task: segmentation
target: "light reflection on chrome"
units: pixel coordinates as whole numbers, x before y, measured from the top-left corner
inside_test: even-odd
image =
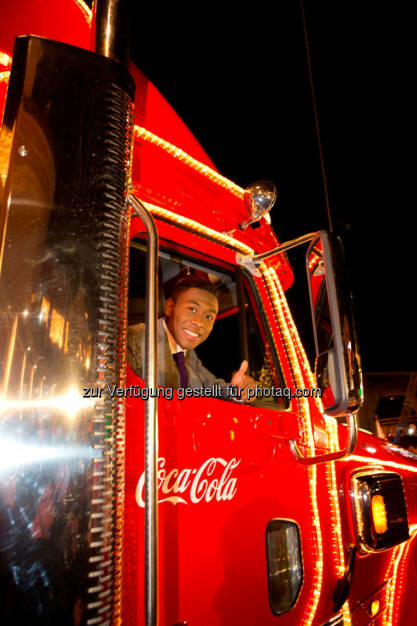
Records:
[[[0,397],[0,415],[12,410],[25,411],[35,409],[54,409],[66,413],[69,418],[74,418],[80,411],[95,408],[95,401],[90,398],[83,398],[82,394],[77,392],[75,388],[71,388],[68,392],[60,396],[54,396],[47,398],[23,400],[10,400]],[[40,393],[42,392],[43,378],[40,384]]]
[[[0,471],[7,469],[11,469],[35,463],[60,460],[69,460],[78,458],[91,459],[93,454],[90,446],[70,446],[66,445],[58,446],[52,446],[39,444],[21,443],[15,441],[15,440],[4,437],[0,437],[0,449],[2,452],[0,458]]]
[[[114,496],[123,479],[121,456],[124,430],[123,399],[107,396],[94,400],[83,398],[82,389],[119,385],[124,375],[124,350],[127,286],[127,238],[130,215],[125,211],[126,159],[130,151],[132,115],[130,78],[112,60],[45,39],[18,37],[0,140],[10,153],[0,212],[0,284],[0,624],[109,624],[121,584],[121,500],[116,502]],[[113,77],[92,91],[90,77],[105,72]],[[18,146],[25,146],[25,155],[19,154]],[[102,148],[97,152],[97,136]]]

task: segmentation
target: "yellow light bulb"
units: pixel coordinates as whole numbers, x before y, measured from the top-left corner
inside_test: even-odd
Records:
[[[370,606],[370,612],[371,616],[375,616],[378,612],[379,610],[380,604],[378,600],[373,600]]]
[[[372,514],[373,522],[375,530],[378,534],[382,534],[386,532],[388,528],[387,518],[386,514],[386,510],[384,500],[382,495],[374,495],[372,498],[371,508],[372,506]]]

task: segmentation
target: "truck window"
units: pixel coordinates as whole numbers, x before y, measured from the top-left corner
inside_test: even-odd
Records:
[[[212,265],[206,265],[161,248],[159,259],[159,286],[158,317],[163,317],[165,301],[171,295],[174,284],[181,278],[192,274],[210,281],[214,284],[218,292],[219,310],[213,329],[208,338],[196,348],[197,354],[206,368],[217,377],[229,382],[245,358],[249,365],[247,373],[258,382],[253,392],[256,399],[252,406],[265,406],[282,410],[289,405],[288,398],[276,391],[285,387],[279,364],[269,347],[267,336],[262,323],[261,309],[256,300],[256,292],[251,284],[251,278],[232,268],[222,268]],[[145,322],[145,276],[146,250],[144,242],[135,239],[131,242],[128,317],[128,326]]]

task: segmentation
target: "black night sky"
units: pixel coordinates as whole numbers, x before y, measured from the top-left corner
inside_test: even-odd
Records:
[[[316,2],[305,0],[305,11],[334,230],[342,236],[354,293],[358,331],[364,371],[416,371],[414,245],[410,186],[407,143],[409,117],[405,111],[407,76],[407,51],[400,48],[407,39],[402,32],[408,18],[391,7],[360,2]],[[135,9],[132,59],[163,94],[202,144],[221,173],[244,187],[261,178],[275,181],[281,197],[270,215],[281,242],[328,226],[306,57],[300,0],[288,0],[270,5],[260,2],[233,13],[229,7],[198,3],[182,9],[176,3],[147,11],[142,4]]]

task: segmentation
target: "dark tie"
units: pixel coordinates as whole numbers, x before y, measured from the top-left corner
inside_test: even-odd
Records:
[[[184,352],[180,351],[181,352],[174,353],[173,356],[177,366],[179,372],[180,380],[180,387],[186,388],[188,384],[188,374],[185,363],[185,359]]]

